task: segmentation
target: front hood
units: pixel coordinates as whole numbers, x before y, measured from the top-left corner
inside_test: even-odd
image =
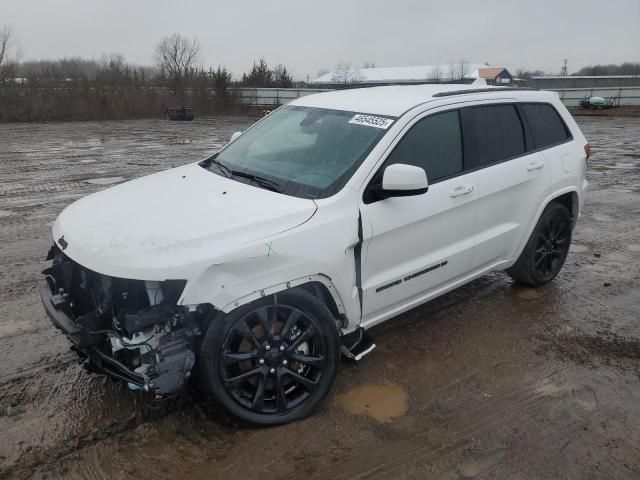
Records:
[[[70,258],[89,269],[109,276],[147,280],[162,280],[172,278],[184,278],[194,265],[210,262],[242,246],[295,227],[307,221],[316,211],[315,201],[288,196],[231,180],[208,171],[197,164],[191,164],[137,179],[85,197],[68,206],[58,217],[53,227],[54,240]]]

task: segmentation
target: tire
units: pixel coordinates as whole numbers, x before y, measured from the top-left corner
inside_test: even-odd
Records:
[[[536,225],[524,249],[515,264],[505,271],[517,282],[533,287],[537,287],[547,283],[555,278],[563,266],[570,247],[572,232],[572,223],[570,213],[564,205],[552,202],[546,207]]]
[[[208,329],[201,344],[199,353],[200,379],[206,393],[242,422],[260,425],[278,425],[302,419],[310,413],[329,392],[335,380],[340,360],[340,340],[334,317],[319,299],[302,289],[293,289],[243,305],[227,315],[216,317]]]

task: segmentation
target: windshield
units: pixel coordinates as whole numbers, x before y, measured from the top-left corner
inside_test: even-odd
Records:
[[[219,174],[294,196],[308,198],[323,198],[332,195],[341,189],[392,123],[391,119],[335,110],[291,106],[282,108],[272,113],[239,137],[220,152],[209,159],[209,169]]]

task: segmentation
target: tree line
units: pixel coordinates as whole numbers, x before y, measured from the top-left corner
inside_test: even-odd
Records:
[[[597,65],[584,67],[574,74],[580,76],[595,76],[618,75],[640,75],[640,62],[625,62],[620,64]]]
[[[640,62],[623,62],[625,63],[618,64],[596,65],[584,67],[569,76],[606,76],[629,75],[640,75]],[[549,76],[558,75],[558,72],[554,73],[541,70],[530,70],[518,69],[515,73],[515,77],[523,79],[529,79],[538,76]]]
[[[23,61],[12,31],[5,27],[0,30],[0,121],[21,121],[93,120],[161,116],[169,106],[187,104],[193,106],[198,114],[212,114],[246,107],[246,100],[242,105],[234,92],[234,87],[292,87],[294,83],[290,69],[281,64],[270,66],[263,57],[255,61],[249,70],[236,81],[229,70],[223,66],[205,68],[201,63],[201,48],[198,39],[176,34],[161,39],[155,46],[155,63],[152,67],[129,63],[122,54],[108,54],[95,61],[76,57],[55,60]]]

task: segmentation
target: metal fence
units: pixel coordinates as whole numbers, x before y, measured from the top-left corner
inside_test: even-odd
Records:
[[[560,98],[565,105],[569,107],[579,106],[581,100],[589,98],[593,96],[602,97],[610,101],[617,106],[640,106],[640,87],[601,87],[599,88],[576,88],[556,89],[552,90],[559,94]]]
[[[581,100],[595,96],[599,96],[611,101],[615,106],[640,106],[640,86],[636,87],[609,87],[587,88],[562,88],[549,90],[557,92],[565,105],[571,107],[579,106]],[[329,91],[331,89],[283,88],[238,88],[233,91],[238,95],[244,105],[249,105],[258,107],[273,108],[287,103],[302,96]]]
[[[300,97],[316,93],[327,92],[327,89],[291,88],[235,88],[234,92],[240,99],[243,104],[260,107],[269,107],[273,108],[287,103]]]

